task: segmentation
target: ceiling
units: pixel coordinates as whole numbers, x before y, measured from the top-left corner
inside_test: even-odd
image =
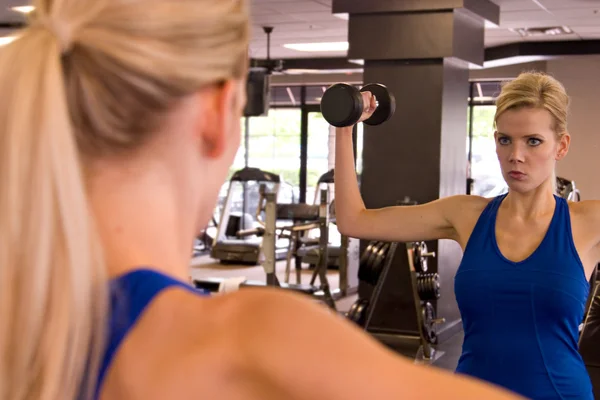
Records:
[[[346,55],[346,51],[328,52],[302,52],[285,48],[284,44],[296,43],[339,42],[347,41],[347,21],[343,15],[335,16],[331,13],[331,0],[250,0],[253,29],[253,36],[250,57],[258,59],[266,58],[266,36],[262,29],[263,26],[273,26],[274,30],[271,36],[271,58],[297,58],[342,57]],[[486,25],[485,40],[486,48],[514,42],[543,40],[544,41],[600,39],[600,0],[491,0],[501,6],[500,26]],[[510,29],[544,27],[567,26],[574,32],[570,34],[523,37]],[[0,25],[6,26],[12,23],[23,21],[23,17],[9,7],[28,4],[29,0],[0,0],[6,7],[0,7]],[[11,29],[0,29],[0,36],[10,34]]]

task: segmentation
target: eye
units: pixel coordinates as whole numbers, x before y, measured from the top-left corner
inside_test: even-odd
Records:
[[[528,144],[531,146],[537,146],[541,144],[543,142],[539,139],[535,138],[529,138],[528,140]]]
[[[498,143],[502,145],[508,145],[510,142],[509,138],[505,137],[499,137],[498,139]]]

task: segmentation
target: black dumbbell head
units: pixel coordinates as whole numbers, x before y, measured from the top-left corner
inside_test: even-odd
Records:
[[[371,117],[363,122],[368,125],[379,125],[389,120],[395,112],[396,103],[395,102],[395,98],[384,85],[378,84],[370,84],[363,87],[360,91],[363,92],[371,92],[376,98],[378,104],[375,111]]]
[[[361,94],[355,87],[347,84],[340,83],[333,85],[326,90],[321,100],[321,112],[325,120],[331,125],[337,127],[344,127],[351,126],[357,123],[361,116],[364,107]]]

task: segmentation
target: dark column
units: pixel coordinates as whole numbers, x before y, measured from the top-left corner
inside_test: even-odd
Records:
[[[299,203],[306,203],[307,177],[308,147],[308,114],[309,112],[306,106],[306,86],[301,86],[301,124],[300,147],[300,155],[299,188]]]
[[[421,204],[443,197],[465,193],[467,162],[466,146],[469,85],[468,78],[469,63],[482,65],[484,58],[484,20],[499,23],[499,6],[487,0],[333,0],[333,13],[349,13],[349,59],[365,59],[364,83],[383,83],[394,93],[397,101],[396,114],[387,123],[374,127],[364,125],[363,170],[361,180],[361,191],[367,208],[375,208],[394,205],[407,196]],[[428,243],[429,249],[436,252],[436,258],[429,261],[430,272],[439,272],[442,287],[440,299],[437,303],[437,316],[447,319],[439,330],[441,342],[460,329],[460,317],[454,295],[453,280],[462,255],[460,247],[455,243],[442,240]],[[409,270],[406,257],[394,257],[397,267],[405,272],[403,283],[397,290],[411,290]],[[362,251],[367,243],[360,243]]]

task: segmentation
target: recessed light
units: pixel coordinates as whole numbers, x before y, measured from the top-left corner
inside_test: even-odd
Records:
[[[284,44],[283,47],[294,50],[298,51],[313,52],[341,51],[347,51],[349,47],[349,42],[328,42],[326,43],[306,43],[288,44]]]
[[[509,29],[519,34],[519,35],[523,37],[536,36],[541,36],[546,35],[553,36],[558,35],[569,34],[573,33],[572,29],[566,26],[557,26],[553,27],[548,27],[526,28],[521,28]]]
[[[348,21],[349,19],[349,14],[347,13],[334,13],[333,16],[340,19]]]
[[[26,14],[28,14],[35,10],[35,7],[33,6],[17,6],[10,8],[14,11]]]
[[[3,46],[8,44],[14,41],[18,37],[12,36],[3,36],[5,37],[0,37],[0,46]]]

